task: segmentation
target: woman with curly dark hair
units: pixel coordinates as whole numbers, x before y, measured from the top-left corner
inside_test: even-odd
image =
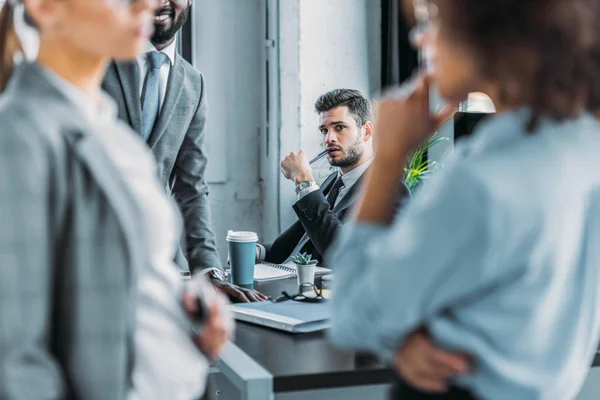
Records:
[[[600,124],[593,116],[600,104],[600,1],[590,0],[430,0],[428,4],[429,24],[423,45],[433,53],[431,75],[420,74],[409,94],[402,90],[380,100],[376,128],[376,156],[362,189],[354,220],[344,227],[329,257],[337,274],[331,339],[341,346],[371,350],[395,362],[403,380],[394,396],[401,399],[488,399],[493,400],[574,399],[584,381],[600,338]],[[392,220],[392,197],[402,177],[403,160],[451,114],[451,107],[433,116],[428,112],[430,83],[452,105],[464,100],[470,92],[485,92],[494,102],[498,113],[480,126],[471,139],[458,145],[450,161],[421,190],[398,220]],[[402,362],[402,351],[413,345],[416,335],[427,338],[444,351],[468,356],[468,368],[444,363],[445,352],[416,373]]]

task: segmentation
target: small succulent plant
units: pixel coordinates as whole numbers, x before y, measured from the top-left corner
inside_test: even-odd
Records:
[[[291,258],[291,261],[298,265],[310,265],[315,264],[319,261],[312,259],[312,255],[310,254],[305,253],[301,253],[296,255]]]

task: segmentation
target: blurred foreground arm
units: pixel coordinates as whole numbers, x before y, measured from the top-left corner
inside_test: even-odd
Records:
[[[0,170],[0,392],[0,398],[8,400],[31,399],[59,399],[64,397],[63,373],[48,348],[50,332],[54,273],[54,242],[59,240],[58,233],[52,238],[55,229],[49,202],[51,195],[50,184],[53,180],[49,172],[50,161],[46,154],[43,141],[34,135],[25,134],[22,129],[11,128],[11,119],[5,119],[0,134],[0,156],[2,163]]]
[[[205,320],[201,331],[194,333],[193,338],[199,349],[211,359],[216,359],[229,339],[232,338],[234,331],[234,323],[232,314],[228,309],[229,303],[224,295],[216,292],[205,282],[203,276],[197,276],[183,296],[183,305],[185,310],[192,320],[197,319],[201,317]],[[202,303],[206,308],[202,310]]]
[[[408,336],[405,342],[396,354],[394,361],[394,365],[396,370],[410,386],[424,392],[435,392],[439,393],[448,391],[447,379],[454,375],[469,372],[469,363],[468,358],[464,355],[445,351],[435,345],[425,331],[419,330]]]
[[[343,227],[329,257],[336,276],[333,304],[333,326],[330,332],[332,341],[342,346],[374,351],[391,360],[408,335],[451,304],[478,289],[493,279],[483,268],[489,234],[486,223],[490,202],[485,187],[471,169],[459,162],[450,163],[423,188],[394,224],[390,225],[393,212],[393,198],[402,173],[404,161],[411,150],[428,137],[441,121],[446,119],[450,112],[431,118],[428,111],[428,86],[423,78],[415,93],[406,98],[394,98],[383,100],[380,105],[376,129],[378,136],[375,160],[368,173],[357,208],[355,220]]]

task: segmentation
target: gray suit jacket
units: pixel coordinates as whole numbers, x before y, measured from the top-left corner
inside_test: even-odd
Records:
[[[141,240],[140,215],[118,172],[109,160],[83,114],[54,86],[49,82],[38,65],[20,65],[0,101],[0,232],[0,399],[38,399],[124,399],[130,384],[129,379],[133,362],[132,343],[134,327],[136,272],[148,263],[146,250]]]
[[[203,146],[205,131],[207,109],[206,90],[203,76],[177,53],[175,63],[171,68],[164,102],[159,116],[148,142],[157,161],[161,183],[171,191],[182,213],[184,220],[187,246],[184,253],[192,271],[221,266],[211,225],[208,185],[204,178],[207,160]],[[137,132],[141,131],[140,71],[136,62],[115,62],[109,67],[103,83],[103,89],[115,99],[119,107],[119,118],[126,122]],[[187,266],[182,257],[178,257],[178,263],[186,270]]]

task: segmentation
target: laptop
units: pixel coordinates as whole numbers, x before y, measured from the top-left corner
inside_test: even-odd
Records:
[[[275,302],[270,301],[255,303],[246,303],[234,304],[229,306],[236,320],[242,321],[292,333],[304,333],[321,331],[330,328],[330,305],[328,301],[313,303],[301,302],[290,300],[289,301]]]

